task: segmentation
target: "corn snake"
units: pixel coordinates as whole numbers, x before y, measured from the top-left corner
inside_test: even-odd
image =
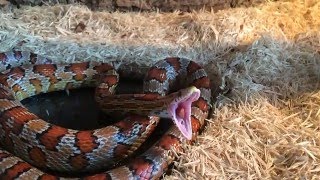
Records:
[[[112,66],[106,63],[91,62],[77,63],[65,65],[46,64],[35,54],[17,51],[5,53],[0,53],[0,58],[3,69],[7,69],[0,74],[0,145],[7,150],[0,148],[0,179],[59,179],[59,177],[42,171],[37,168],[61,171],[91,171],[111,164],[129,155],[148,137],[160,119],[154,116],[130,116],[114,125],[91,131],[79,131],[67,129],[47,123],[31,113],[18,102],[20,100],[30,96],[49,91],[62,90],[66,88],[76,88],[93,82],[84,83],[86,78],[96,78],[95,75],[108,72],[109,73],[96,90],[102,106],[106,105],[102,98],[110,96],[103,94],[112,86],[116,85],[118,77]],[[189,120],[192,124],[193,139],[204,125],[204,120],[208,116],[211,94],[209,78],[203,68],[194,62],[181,58],[168,58],[156,63],[147,73],[144,84],[144,93],[149,96],[137,95],[133,96],[138,100],[150,99],[152,103],[158,96],[163,96],[173,89],[189,86],[194,86],[201,91],[200,97],[190,105]],[[165,154],[173,147],[179,148],[184,138],[176,125],[171,127],[150,149],[127,164],[110,170],[100,172],[83,177],[83,179],[157,179],[162,175],[173,159]],[[33,90],[31,94],[25,93],[24,88],[14,83],[20,80],[23,85]],[[54,85],[62,82],[63,86],[55,89]],[[19,154],[21,159],[5,150]],[[42,77],[46,77],[46,81],[38,81]],[[192,138],[187,132],[184,136]],[[10,93],[15,91],[15,97]],[[27,80],[21,80],[27,76]],[[174,87],[175,83],[180,85]],[[187,82],[182,79],[187,78]],[[171,107],[177,109],[181,107]],[[9,79],[13,82],[8,83]],[[178,83],[183,82],[187,84]]]

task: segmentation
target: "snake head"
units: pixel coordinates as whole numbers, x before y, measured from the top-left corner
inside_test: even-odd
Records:
[[[193,86],[186,88],[179,91],[179,96],[172,102],[170,104],[167,109],[169,114],[176,125],[181,132],[183,136],[189,140],[193,139],[192,138],[192,134],[191,115],[191,108],[192,102],[197,101],[200,96],[200,90],[197,88]]]

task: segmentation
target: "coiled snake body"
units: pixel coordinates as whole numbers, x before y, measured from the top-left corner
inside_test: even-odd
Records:
[[[87,179],[155,179],[161,176],[173,159],[167,154],[172,147],[179,148],[185,137],[189,139],[194,138],[203,126],[209,110],[211,94],[209,78],[203,68],[194,62],[181,58],[167,58],[158,62],[149,69],[144,81],[144,94],[122,95],[111,96],[119,78],[117,73],[109,63],[87,62],[68,64],[40,64],[40,56],[31,53],[16,51],[4,53],[0,53],[1,68],[0,80],[0,179],[57,179],[62,178],[46,172],[88,172],[88,176],[82,178]],[[78,88],[85,86],[96,86],[96,99],[98,103],[105,111],[109,111],[113,108],[126,111],[143,112],[149,109],[149,116],[131,115],[113,125],[98,129],[81,131],[64,128],[48,123],[29,111],[21,104],[20,100],[37,94],[66,89]],[[160,118],[152,115],[166,116],[172,118],[176,125],[171,127],[151,148],[125,165],[106,171],[101,170],[128,156],[137,149],[152,132]],[[184,89],[174,93],[170,93],[179,89]],[[95,175],[89,172],[97,172]],[[121,100],[125,96],[126,100]]]

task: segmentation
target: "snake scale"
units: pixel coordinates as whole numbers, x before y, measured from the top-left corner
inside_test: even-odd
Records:
[[[181,144],[187,139],[194,139],[199,131],[203,128],[210,108],[211,91],[209,78],[203,68],[195,62],[182,58],[168,58],[159,61],[152,66],[147,73],[144,80],[144,94],[120,95],[112,95],[119,78],[116,70],[109,63],[93,62],[83,62],[67,64],[55,64],[47,59],[32,53],[20,51],[11,51],[4,53],[0,53],[0,113],[0,179],[68,179],[73,177],[64,177],[50,172],[77,172],[86,172],[86,176],[74,178],[87,179],[158,179],[166,170],[174,158],[167,153],[174,147],[181,150]],[[20,103],[21,100],[41,93],[82,87],[91,86],[96,87],[96,99],[99,105],[108,112],[115,108],[121,111],[125,110],[140,111],[150,108],[152,112],[148,115],[130,114],[115,124],[98,129],[90,130],[76,130],[68,129],[46,122],[30,111]],[[154,130],[162,114],[173,119],[175,123],[159,140],[146,151],[131,160],[127,164],[107,170],[103,170],[134,152]],[[154,106],[167,106],[157,110]],[[128,100],[121,100],[124,96]]]

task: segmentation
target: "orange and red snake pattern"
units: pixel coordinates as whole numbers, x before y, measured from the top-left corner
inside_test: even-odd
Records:
[[[173,159],[168,153],[173,147],[180,149],[180,145],[185,141],[177,127],[173,125],[151,148],[131,160],[128,164],[108,170],[103,170],[133,153],[153,131],[160,118],[152,116],[131,115],[112,125],[93,130],[76,130],[64,128],[47,122],[32,113],[20,103],[21,100],[38,94],[87,86],[97,86],[102,74],[107,74],[104,78],[106,89],[112,93],[119,79],[118,74],[110,64],[95,62],[86,62],[67,64],[54,64],[53,62],[32,53],[16,51],[0,53],[0,111],[0,179],[58,179],[71,177],[63,177],[64,173],[74,172],[75,178],[86,179],[158,179],[166,170]],[[174,90],[191,86],[198,88],[201,92],[200,98],[191,104],[191,118],[193,137],[195,139],[197,134],[203,127],[210,108],[211,91],[209,78],[203,68],[195,62],[180,58],[166,58],[153,65],[148,72],[144,80],[144,93],[150,97],[164,96]],[[88,174],[85,176],[78,177],[77,172]],[[58,175],[50,172],[58,172]]]

